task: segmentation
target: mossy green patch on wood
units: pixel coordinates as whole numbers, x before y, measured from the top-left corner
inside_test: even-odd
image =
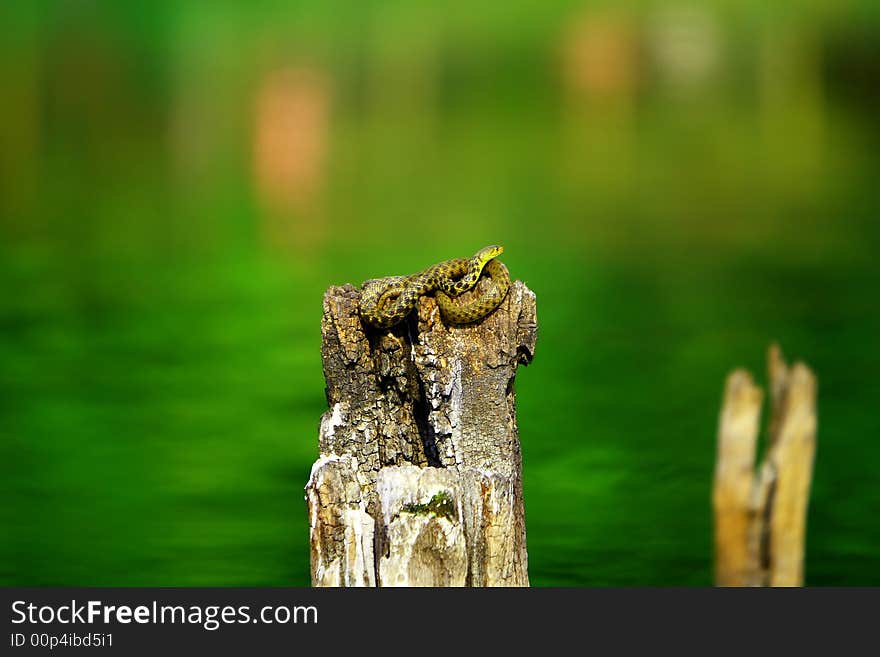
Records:
[[[456,507],[452,498],[446,491],[440,491],[433,496],[428,502],[416,504],[406,504],[401,507],[401,511],[414,514],[423,515],[431,515],[453,519],[456,517]]]

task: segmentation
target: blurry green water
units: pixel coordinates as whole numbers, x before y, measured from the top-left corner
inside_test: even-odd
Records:
[[[325,286],[350,279],[334,276],[330,259],[303,268],[257,250],[193,259],[59,262],[47,252],[23,251],[3,259],[0,356],[0,449],[3,540],[0,544],[0,581],[9,584],[179,585],[308,584],[308,535],[302,492],[316,449],[318,419],[324,407],[319,351],[320,296]],[[819,446],[809,523],[808,582],[812,584],[878,584],[880,529],[873,519],[880,502],[875,469],[880,460],[877,415],[880,313],[863,292],[879,283],[875,268],[731,261],[594,259],[537,244],[531,253],[510,253],[511,268],[538,293],[540,330],[536,360],[517,377],[531,576],[535,585],[705,585],[711,582],[711,522],[709,499],[714,453],[714,429],[723,377],[740,363],[761,374],[767,341],[777,337],[791,354],[805,356],[820,375]]]
[[[90,3],[10,5],[0,46],[0,471],[0,585],[308,585],[308,530],[302,491],[317,450],[318,421],[325,407],[320,357],[321,296],[327,286],[414,271],[494,242],[506,246],[502,260],[537,293],[539,330],[536,358],[517,378],[530,574],[534,585],[706,585],[711,583],[711,490],[717,416],[724,378],[733,367],[746,366],[763,382],[765,350],[772,339],[816,370],[819,381],[819,436],[808,524],[806,580],[813,585],[880,585],[880,314],[879,133],[877,129],[876,11],[870,3],[778,14],[713,2],[685,28],[699,46],[721,37],[716,68],[684,88],[661,75],[656,25],[676,25],[662,4],[611,16],[570,3],[471,5],[456,18],[385,1],[342,13],[332,2],[200,8],[189,2],[106,10]],[[260,203],[254,164],[255,108],[261,81],[289,66],[315,69],[328,80],[327,146],[315,208],[274,217]],[[643,58],[615,84],[586,92],[565,87],[564,40],[578,17],[596,20],[599,47],[627,48],[633,24]]]

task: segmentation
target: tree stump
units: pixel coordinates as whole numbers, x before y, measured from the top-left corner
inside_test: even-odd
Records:
[[[310,524],[312,586],[528,586],[526,540],[521,471],[521,452],[516,419],[514,381],[518,366],[531,363],[537,334],[535,294],[519,281],[514,282],[500,308],[479,323],[466,326],[444,326],[433,298],[422,297],[416,310],[403,323],[385,331],[362,325],[358,312],[359,291],[350,285],[329,288],[323,297],[322,356],[328,407],[322,418],[319,435],[320,456],[314,464],[306,489]],[[465,303],[473,292],[461,296]]]
[[[777,345],[771,345],[768,354],[771,408],[767,451],[756,473],[755,458],[763,391],[753,383],[751,375],[743,369],[734,370],[727,378],[718,432],[718,447],[713,494],[715,521],[715,583],[720,586],[802,586],[807,511],[816,443],[816,377],[804,363],[787,366]]]

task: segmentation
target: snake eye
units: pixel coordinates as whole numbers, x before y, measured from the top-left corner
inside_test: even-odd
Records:
[[[481,249],[477,255],[488,260],[496,257],[503,252],[503,247],[499,245],[491,245]]]

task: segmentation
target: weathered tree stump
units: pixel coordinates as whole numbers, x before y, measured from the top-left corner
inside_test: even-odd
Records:
[[[444,326],[433,298],[421,298],[417,311],[401,324],[383,332],[363,325],[358,314],[359,291],[350,285],[329,288],[323,297],[322,356],[329,410],[322,417],[319,438],[320,457],[314,465],[306,488],[310,522],[312,586],[528,586],[520,446],[516,418],[514,382],[517,368],[532,361],[537,334],[535,294],[517,280],[498,310],[473,326]]]
[[[763,393],[746,370],[737,369],[728,376],[719,420],[718,445],[713,496],[715,519],[715,583],[720,586],[802,586],[806,519],[816,442],[816,377],[803,362],[790,367],[784,361],[778,345],[771,345],[768,355],[771,407],[767,450],[756,473],[755,458]]]

